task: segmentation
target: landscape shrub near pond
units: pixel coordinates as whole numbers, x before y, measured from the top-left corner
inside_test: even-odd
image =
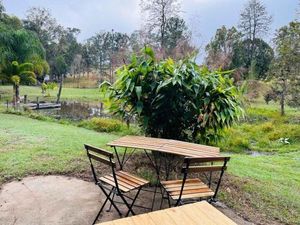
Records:
[[[223,139],[218,144],[223,151],[227,151],[241,153],[247,151],[251,151],[279,153],[295,152],[299,151],[300,141],[300,121],[298,113],[294,113],[297,111],[290,111],[286,116],[280,116],[279,112],[272,108],[271,109],[265,108],[264,109],[258,108],[252,108],[247,110],[247,115],[245,120],[240,122],[232,127],[224,130]]]
[[[229,72],[215,71],[211,72],[205,67],[201,68],[195,62],[193,58],[189,58],[176,62],[171,59],[161,60],[156,59],[151,48],[145,47],[140,57],[133,56],[130,64],[123,66],[116,71],[118,77],[114,85],[107,82],[101,83],[101,89],[104,96],[103,100],[110,111],[121,116],[125,120],[134,116],[137,116],[140,125],[147,136],[166,138],[196,142],[209,143],[214,142],[218,139],[220,132],[223,128],[231,126],[243,113],[239,89],[233,85],[233,80],[230,79]]]
[[[121,130],[125,125],[120,121],[115,119],[105,118],[96,118],[95,116],[95,118],[84,120],[81,122],[79,124],[80,127],[84,127],[90,129],[95,130],[99,132],[117,132]]]

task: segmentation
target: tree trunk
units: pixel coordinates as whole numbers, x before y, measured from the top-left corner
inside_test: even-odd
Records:
[[[283,93],[282,91],[281,96],[280,104],[281,108],[281,116],[284,116],[285,112],[284,106],[285,102],[284,99],[285,101],[284,97],[285,99],[284,95],[284,91]]]
[[[282,85],[283,89],[281,95],[280,103],[281,109],[281,116],[284,116],[285,114],[285,101],[286,85],[286,81],[285,79],[281,80],[283,81],[283,87]]]
[[[19,90],[19,85],[14,84],[13,87],[14,96],[13,99],[13,104],[16,105],[20,103]]]
[[[63,82],[63,75],[61,75],[60,82],[59,90],[57,95],[57,99],[56,103],[58,104],[60,101],[61,94],[62,90]]]

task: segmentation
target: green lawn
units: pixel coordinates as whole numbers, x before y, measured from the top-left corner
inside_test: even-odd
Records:
[[[99,98],[100,94],[98,88],[89,88],[85,89],[75,88],[63,88],[62,91],[61,99],[64,100],[78,101],[87,102],[92,102],[94,103],[99,102]],[[41,92],[41,88],[36,86],[21,86],[20,89],[20,95],[22,96],[27,95],[29,100],[36,100],[36,96],[37,98],[38,96],[40,101],[46,100],[44,101],[50,101],[55,100],[57,95],[58,89],[52,90],[49,91],[50,95],[50,97],[45,97]],[[2,95],[2,99],[4,100],[8,99],[11,100],[13,95],[12,90],[12,86],[1,86],[0,84],[0,95]]]
[[[81,172],[79,171],[86,169],[86,156],[83,150],[83,144],[88,143],[104,147],[106,143],[116,138],[117,136],[105,133],[99,133],[70,125],[64,125],[52,122],[40,121],[20,116],[3,114],[0,114],[0,185],[7,180],[14,178],[20,178],[30,174],[45,174],[56,173],[60,174]]]
[[[256,211],[267,215],[267,218],[275,219],[290,224],[300,224],[300,194],[300,151],[275,155],[252,156],[248,155],[236,154],[232,155],[232,159],[229,163],[229,173],[240,178],[236,183],[239,188],[244,199],[247,199],[247,205],[251,206]],[[243,211],[247,216],[247,212],[243,208],[243,203],[239,200],[237,196],[231,196],[227,193],[225,199],[229,201],[231,206],[239,211]]]
[[[54,122],[35,120],[21,116],[5,114],[0,114],[0,186],[4,182],[8,180],[19,178],[32,174],[74,174],[88,169],[85,153],[82,147],[83,143],[89,143],[100,146],[105,146],[105,144],[118,136],[105,133],[99,133],[70,125],[64,125]],[[300,151],[294,151],[288,153],[272,155],[252,156],[241,154],[233,154],[229,165],[229,169],[228,173],[237,178],[232,180],[231,185],[235,185],[241,190],[240,194],[244,199],[248,199],[248,203],[253,209],[265,214],[272,219],[277,219],[283,222],[291,224],[300,224],[299,212],[300,208]],[[222,198],[232,207],[240,211],[244,211],[242,202],[232,193],[223,190]]]

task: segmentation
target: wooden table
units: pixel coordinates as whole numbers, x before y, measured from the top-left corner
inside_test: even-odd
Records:
[[[211,157],[216,157],[220,156],[220,152],[219,148],[215,147],[197,144],[180,141],[169,139],[164,139],[147,137],[137,136],[124,136],[107,144],[108,146],[115,147],[121,147],[138,149],[142,149],[160,152],[164,153],[168,153],[182,156],[195,157],[204,157],[202,158]]]
[[[157,155],[158,154],[153,154],[152,157],[146,152],[148,151],[157,152],[171,156],[171,157],[175,155],[185,157],[193,157],[208,158],[221,157],[219,148],[215,147],[197,144],[180,141],[176,140],[168,139],[155,138],[139,136],[125,136],[106,144],[109,146],[113,147],[116,154],[120,169],[122,169],[132,154],[131,154],[126,158],[127,148],[135,149],[133,151],[137,149],[144,150],[152,165],[156,172],[157,180],[160,180],[161,166],[164,163],[164,168],[166,168],[165,175],[165,179],[168,180],[168,177],[172,168],[171,164],[173,160],[163,160],[164,162]],[[120,156],[117,150],[117,147],[124,147],[125,151],[122,158]],[[156,194],[157,188],[157,184],[155,187],[153,200],[151,209],[153,210]]]
[[[105,225],[236,225],[236,223],[234,222],[214,207],[205,201],[197,202],[198,203],[189,204],[178,207],[171,208],[148,213],[126,218],[100,223],[98,224]]]

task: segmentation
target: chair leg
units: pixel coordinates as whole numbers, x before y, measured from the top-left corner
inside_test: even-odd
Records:
[[[111,211],[112,203],[110,203],[110,205],[108,209],[107,208],[106,212],[110,212]],[[114,200],[115,194],[115,188],[113,188],[113,192],[112,201]]]
[[[107,198],[106,199],[102,205],[98,213],[93,222],[93,224],[95,224],[104,208],[107,202],[108,201],[111,194],[113,190],[113,187],[107,196],[105,192],[105,194]]]
[[[153,198],[152,202],[151,211],[153,211],[155,201],[157,190],[157,185],[155,185],[154,195]]]
[[[128,216],[130,212],[134,215],[134,211],[133,213],[132,208],[133,207],[136,200],[142,188],[143,187],[140,187],[137,192],[133,200],[132,201],[132,202],[128,211],[126,215],[126,218]]]
[[[127,207],[129,210],[127,210],[133,214],[131,215],[135,215],[135,214],[131,208],[131,207],[122,194],[123,193],[119,193],[119,195],[124,203]],[[126,216],[128,216],[129,213],[127,212]]]
[[[121,218],[122,214],[114,202],[110,197],[110,195],[113,189],[114,189],[113,187],[109,195],[107,193],[104,188],[100,185],[98,185],[106,196],[111,203],[114,208],[115,208]]]
[[[160,209],[162,209],[163,199],[164,201],[165,188],[162,193],[161,201],[160,205]]]
[[[168,203],[170,209],[171,207],[171,203],[169,195],[168,196]]]

